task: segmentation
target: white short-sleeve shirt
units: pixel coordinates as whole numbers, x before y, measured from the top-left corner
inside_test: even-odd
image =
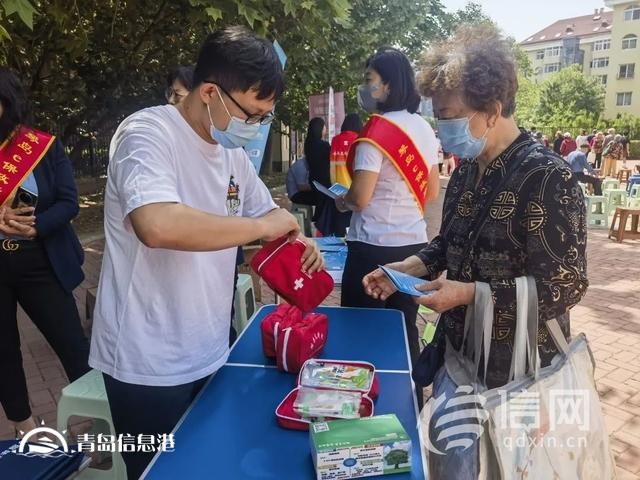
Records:
[[[171,386],[187,383],[214,373],[227,359],[236,247],[214,252],[190,252],[147,248],[135,235],[128,214],[135,209],[148,204],[174,201],[215,215],[260,216],[276,207],[268,190],[259,178],[243,149],[228,149],[208,143],[198,136],[173,105],[143,109],[124,120],[112,138],[104,208],[106,241],[95,311],[89,365],[123,382],[155,386]]]
[[[385,156],[379,149],[368,143],[362,142],[357,144],[354,162],[354,170],[364,170],[379,173],[374,192],[368,205],[360,212],[353,213],[347,239],[379,246],[404,246],[428,242],[425,220],[407,184],[390,159]],[[431,126],[419,114],[412,114],[405,110],[384,113],[385,117],[399,125],[411,138],[429,167],[438,164],[439,143]],[[429,174],[438,175],[437,167]]]

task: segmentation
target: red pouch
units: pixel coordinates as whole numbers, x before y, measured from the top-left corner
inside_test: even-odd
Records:
[[[302,417],[295,411],[294,406],[300,387],[305,386],[301,376],[305,367],[303,364],[297,381],[297,385],[285,398],[278,406],[275,413],[279,425],[284,428],[297,430],[308,431],[310,422],[321,420],[314,418],[306,418]],[[359,390],[346,390],[349,391],[357,391],[361,393],[362,399],[359,412],[361,417],[369,417],[374,415],[374,400],[378,397],[379,385],[374,365],[368,362],[348,361],[317,359],[311,359],[308,361],[318,361],[328,364],[332,363],[346,365],[352,365],[370,369],[373,373],[373,379],[369,387]],[[326,417],[323,420],[331,420],[334,418]],[[316,385],[312,388],[319,388]]]
[[[318,306],[333,290],[334,284],[332,277],[324,270],[311,274],[303,273],[301,258],[307,246],[299,238],[292,243],[285,237],[267,244],[255,255],[251,262],[252,269],[265,280],[268,286],[289,303],[295,305],[304,312],[310,312]]]
[[[292,324],[302,321],[302,312],[295,306],[287,304],[280,304],[273,312],[265,316],[261,323],[262,345],[265,356],[271,358],[276,358],[276,345],[278,336],[283,329]]]
[[[276,341],[276,355],[278,368],[283,371],[297,373],[306,361],[320,354],[326,342],[328,331],[328,318],[325,314],[312,313],[305,316],[301,321],[290,324],[284,328],[280,328]]]

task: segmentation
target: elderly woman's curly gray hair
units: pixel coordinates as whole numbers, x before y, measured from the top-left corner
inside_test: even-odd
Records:
[[[422,56],[418,78],[418,86],[421,94],[429,98],[437,92],[459,92],[465,104],[476,111],[494,112],[496,100],[502,104],[502,117],[510,117],[515,112],[515,96],[518,87],[516,65],[511,44],[492,25],[484,24],[470,27],[465,26],[458,29],[454,36],[429,48]]]

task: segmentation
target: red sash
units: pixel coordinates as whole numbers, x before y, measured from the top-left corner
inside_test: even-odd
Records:
[[[347,168],[347,160],[349,151],[352,144],[358,137],[358,133],[351,131],[345,131],[334,137],[331,143],[330,155],[329,156],[330,164],[331,184],[339,183],[348,188],[351,186],[351,176]]]
[[[402,176],[410,190],[422,213],[426,199],[428,178],[429,172],[425,160],[407,133],[397,124],[378,114],[373,114],[358,137],[353,144],[349,152],[347,163],[348,171],[353,177],[353,166],[357,142],[367,142],[373,145],[389,158]]]
[[[43,158],[54,141],[55,137],[49,134],[33,129],[22,126],[0,146],[0,206],[13,197],[17,189]]]

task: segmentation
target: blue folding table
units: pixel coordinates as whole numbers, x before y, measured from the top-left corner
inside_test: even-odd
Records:
[[[174,430],[175,451],[157,454],[146,472],[145,479],[209,479],[232,480],[249,479],[302,480],[315,478],[308,433],[284,429],[277,425],[275,408],[295,385],[295,375],[281,372],[262,353],[260,321],[276,307],[266,306],[261,308],[233,346],[228,363],[211,378]],[[375,405],[375,414],[395,413],[412,440],[412,472],[383,477],[391,480],[426,479],[425,463],[417,426],[418,411],[411,379],[406,335],[402,313],[396,310],[321,307],[316,310],[329,316],[329,335],[321,358],[347,360],[363,360],[374,364],[379,378],[380,393]]]

